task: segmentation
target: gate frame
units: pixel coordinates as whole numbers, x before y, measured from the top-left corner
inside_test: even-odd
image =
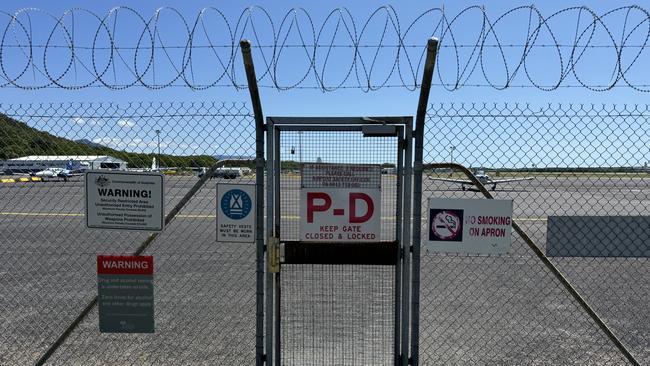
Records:
[[[267,207],[268,243],[281,244],[280,171],[280,136],[282,131],[313,131],[336,132],[357,131],[363,133],[364,137],[396,137],[397,171],[396,194],[396,217],[395,240],[397,247],[395,270],[393,349],[393,365],[407,365],[409,360],[409,335],[410,267],[409,263],[410,255],[411,194],[413,142],[412,136],[413,126],[413,118],[409,116],[401,117],[267,117],[265,128],[267,135]],[[278,262],[276,273],[267,273],[266,286],[266,355],[267,365],[279,366],[281,362],[281,314],[280,310],[281,298],[281,266]],[[279,256],[273,259],[281,262]]]

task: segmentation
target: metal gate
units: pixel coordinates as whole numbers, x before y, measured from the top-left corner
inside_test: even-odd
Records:
[[[410,223],[403,218],[410,218],[410,199],[404,200],[405,193],[411,190],[412,149],[411,144],[412,119],[408,117],[376,118],[320,118],[268,117],[267,122],[267,220],[269,264],[266,282],[266,364],[279,365],[325,365],[344,364],[367,365],[391,365],[406,364],[408,351],[409,287],[409,257],[402,254],[410,241]],[[384,166],[380,176],[381,191],[380,223],[381,231],[373,242],[321,242],[301,241],[299,235],[300,206],[305,204],[299,196],[304,183],[304,163]]]

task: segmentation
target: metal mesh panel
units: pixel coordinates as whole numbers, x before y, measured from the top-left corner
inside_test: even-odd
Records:
[[[172,365],[210,362],[216,364],[254,364],[255,288],[255,248],[253,244],[216,243],[216,183],[222,179],[214,179],[205,184],[145,253],[154,256],[155,334],[99,334],[95,308],[50,360],[50,364],[70,365],[141,364]],[[0,266],[2,273],[0,284],[0,364],[33,364],[97,293],[96,254],[132,254],[148,234],[85,229],[83,177],[74,177],[66,181],[3,183],[0,187],[0,234],[3,244],[0,249]],[[210,165],[216,155],[250,156],[254,154],[254,124],[245,106],[240,104],[189,104],[174,103],[129,105],[95,104],[4,106],[0,109],[13,120],[3,119],[3,141],[15,143],[15,156],[68,154],[114,155],[127,161],[130,167],[144,169],[149,167],[154,156],[165,170],[165,208],[168,213],[198,180],[195,172],[188,168]],[[12,135],[12,128],[20,128],[32,138],[23,150]],[[29,128],[45,131],[68,141],[37,133]],[[239,181],[250,183],[252,176],[242,176]],[[160,155],[155,131],[160,130]],[[81,144],[72,144],[70,140],[88,140]],[[115,151],[124,149],[135,153],[125,154]]]
[[[281,339],[282,365],[393,365],[394,319],[394,266],[310,265],[289,265],[282,268],[282,330]]]
[[[375,164],[395,167],[397,162],[397,147],[396,138],[378,137],[364,138],[361,132],[351,132],[283,131],[281,135],[280,157],[282,162],[282,170],[280,178],[281,192],[281,240],[298,240],[299,220],[299,197],[301,180],[299,165],[293,163],[308,162],[336,163],[345,164]],[[393,172],[389,174],[382,174],[381,187],[381,240],[396,240],[395,232],[396,228],[396,216],[397,175]]]
[[[545,251],[547,217],[556,215],[625,216],[648,215],[648,169],[643,167],[648,155],[648,112],[646,108],[575,106],[550,106],[539,109],[509,105],[436,105],[429,108],[425,139],[425,162],[453,160],[463,165],[486,171],[493,179],[532,176],[534,180],[499,184],[494,194],[495,198],[514,200],[514,218],[541,248]],[[484,364],[489,363],[524,364],[626,364],[625,359],[521,239],[513,233],[513,247],[508,255],[451,255],[422,252],[420,355],[423,364]],[[554,257],[550,259],[642,363],[650,361],[647,345],[650,334],[647,305],[650,299],[648,258],[578,257]],[[427,197],[484,198],[480,193],[461,191],[459,184],[434,180],[451,177],[449,171],[425,171],[423,182],[423,207],[427,207]],[[613,238],[608,238],[613,245],[626,245]]]
[[[366,365],[393,365],[393,355],[395,304],[395,266],[283,264],[281,274],[281,361],[283,365],[334,365],[343,364]],[[301,179],[299,167],[293,167],[292,162],[352,164],[377,164],[396,167],[398,152],[396,138],[364,138],[360,132],[327,132],[305,131],[295,132],[283,131],[280,138],[281,176],[281,239],[286,240],[299,240],[299,207]],[[381,241],[396,241],[397,174],[381,174]],[[336,201],[336,208],[343,204]]]

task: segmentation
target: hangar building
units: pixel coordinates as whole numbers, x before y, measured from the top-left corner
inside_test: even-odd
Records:
[[[98,169],[127,170],[127,162],[111,156],[103,155],[32,155],[8,160],[1,162],[0,168],[7,174],[20,173],[27,173],[39,171],[53,167],[65,169],[69,161],[72,161],[75,166],[79,166],[80,169]]]

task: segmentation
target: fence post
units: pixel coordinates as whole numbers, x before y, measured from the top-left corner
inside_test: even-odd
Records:
[[[438,46],[438,39],[432,38],[427,41],[427,55],[424,68],[416,117],[415,130],[415,144],[413,198],[413,207],[412,272],[413,270],[411,289],[412,308],[411,341],[411,364],[416,366],[419,365],[419,329],[420,287],[420,260],[422,193],[423,149],[424,124],[437,52]]]
[[[256,338],[255,344],[256,352],[256,366],[262,366],[265,361],[263,341],[264,313],[264,212],[264,169],[265,165],[264,154],[264,131],[265,129],[259,92],[251,52],[251,46],[249,40],[241,40],[240,44],[242,55],[247,77],[248,87],[254,112],[256,136],[256,238]]]

